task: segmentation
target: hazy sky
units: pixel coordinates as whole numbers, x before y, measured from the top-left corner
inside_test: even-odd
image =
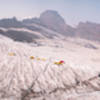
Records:
[[[90,21],[100,23],[100,0],[0,0],[0,18],[8,17],[12,17],[15,16],[19,19],[20,19],[28,17],[35,17],[40,15],[40,13],[48,9],[54,10],[58,11],[60,15],[62,15],[65,20],[67,24],[74,25],[75,25],[80,21]]]

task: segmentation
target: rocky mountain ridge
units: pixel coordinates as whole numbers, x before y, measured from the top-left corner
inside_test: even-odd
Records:
[[[83,22],[85,23],[81,22],[79,23],[76,28],[73,27],[69,25],[68,26],[62,16],[60,16],[60,14],[56,11],[48,10],[46,11],[42,13],[41,13],[39,18],[23,19],[22,21],[18,21],[16,17],[5,19],[1,19],[0,21],[0,34],[4,35],[9,37],[10,32],[9,34],[9,32],[5,34],[4,33],[2,29],[1,28],[6,28],[4,29],[13,28],[22,28],[37,32],[38,33],[42,33],[40,34],[46,37],[53,38],[53,35],[50,33],[55,32],[56,32],[56,36],[61,35],[66,38],[69,37],[77,37],[89,40],[98,41],[100,42],[100,24],[89,22]],[[11,35],[13,35],[15,36],[10,36],[11,39],[12,37],[12,39],[16,38],[16,35],[14,35],[16,33],[14,30]],[[23,32],[22,38],[28,38],[24,36],[27,36],[23,34],[27,34]],[[45,31],[46,29],[51,30],[49,31],[53,31],[51,32],[49,32]],[[18,36],[20,39],[20,34],[22,34],[18,32],[19,35]],[[32,37],[36,38],[33,36],[32,36]],[[42,29],[40,28],[43,27]],[[29,38],[28,34],[27,35]],[[37,35],[39,34],[34,34]],[[27,39],[26,40],[27,42]]]

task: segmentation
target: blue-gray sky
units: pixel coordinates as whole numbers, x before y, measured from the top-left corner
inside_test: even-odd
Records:
[[[21,19],[29,17],[35,17],[40,15],[40,13],[48,9],[54,10],[58,11],[60,15],[62,15],[65,20],[67,24],[72,25],[76,25],[81,21],[85,22],[86,21],[90,21],[98,23],[100,23],[100,0],[0,0],[0,18],[4,18],[16,16],[19,19]]]

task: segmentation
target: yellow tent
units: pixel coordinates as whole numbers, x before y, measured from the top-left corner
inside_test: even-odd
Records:
[[[8,53],[9,56],[16,56],[16,54],[12,52]]]
[[[30,59],[35,59],[35,57],[34,56],[30,56]]]

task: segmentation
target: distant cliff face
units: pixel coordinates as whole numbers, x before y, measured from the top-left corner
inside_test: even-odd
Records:
[[[71,35],[69,36],[73,35],[73,31],[74,29],[70,26],[67,25],[64,20],[57,11],[48,10],[44,12],[40,15],[40,23],[49,28],[62,34],[67,35]]]
[[[0,20],[0,27],[8,28],[11,27],[23,27],[24,25],[19,21],[18,21],[16,17],[12,17],[14,18],[9,18]]]
[[[50,27],[48,28],[52,28],[56,29],[57,27],[61,27],[60,28],[65,25],[65,21],[64,20],[58,13],[59,12],[48,10],[44,12],[40,15],[40,22],[44,25]]]
[[[76,36],[82,38],[84,38],[89,40],[93,40],[100,41],[100,24],[93,23],[89,22],[85,22],[87,23],[80,22],[76,29]]]

